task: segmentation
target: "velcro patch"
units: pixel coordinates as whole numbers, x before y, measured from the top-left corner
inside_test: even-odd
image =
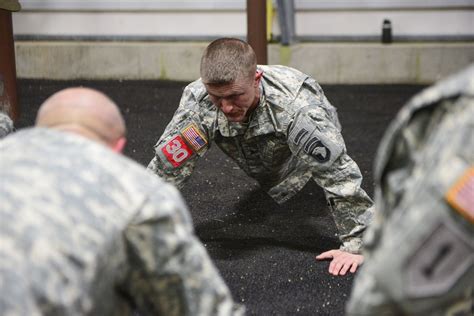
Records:
[[[289,136],[291,142],[320,163],[326,163],[333,157],[337,157],[343,149],[337,147],[337,145],[330,141],[327,141],[327,136],[317,130],[313,122],[311,122],[305,118],[295,123],[296,124]]]
[[[411,254],[402,270],[404,275],[404,283],[409,297],[431,297],[441,295],[448,292],[457,283],[461,286],[465,276],[471,268],[474,262],[474,256],[470,255],[473,251],[472,241],[470,243],[470,236],[460,230],[450,221],[444,220],[440,220],[433,228],[430,234],[417,244],[413,245],[403,245],[406,247],[411,247]]]
[[[183,140],[180,135],[176,135],[176,136],[166,143],[162,145],[159,149],[164,156],[170,164],[174,167],[178,167],[194,154],[193,152]]]
[[[474,167],[470,167],[458,180],[448,191],[445,196],[446,199],[451,206],[460,213],[472,223],[474,223]]]
[[[196,125],[196,124],[192,123],[187,126],[181,131],[181,134],[190,146],[197,152],[199,151],[206,146],[207,142],[206,138]]]

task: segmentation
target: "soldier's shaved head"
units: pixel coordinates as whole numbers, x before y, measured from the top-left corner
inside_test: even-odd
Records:
[[[79,134],[91,139],[104,143],[110,147],[115,148],[117,142],[121,143],[122,148],[124,144],[124,138],[126,130],[124,120],[116,104],[104,94],[91,88],[75,87],[62,90],[54,94],[45,101],[40,108],[36,120],[36,126],[52,128],[62,130]]]
[[[252,79],[255,75],[257,64],[256,56],[251,46],[244,41],[234,38],[220,38],[210,43],[205,50],[202,56],[201,61],[200,72],[203,83],[208,84],[227,84],[242,79]]]

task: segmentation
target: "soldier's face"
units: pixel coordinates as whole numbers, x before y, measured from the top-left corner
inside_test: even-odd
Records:
[[[257,72],[254,78],[250,78],[240,79],[228,84],[222,84],[218,85],[214,84],[205,84],[206,89],[213,104],[223,112],[229,121],[236,122],[243,122],[247,120],[253,110],[257,107],[259,100],[259,84],[262,74],[261,72]]]

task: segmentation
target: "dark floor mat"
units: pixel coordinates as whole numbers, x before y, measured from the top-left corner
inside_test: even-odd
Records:
[[[197,234],[205,245],[237,301],[246,304],[249,315],[343,315],[344,305],[350,293],[353,276],[337,277],[330,276],[327,271],[329,262],[316,262],[314,255],[339,246],[334,222],[327,210],[322,190],[311,182],[291,200],[280,206],[270,198],[228,158],[214,145],[206,156],[200,160],[193,175],[182,192],[192,214]],[[23,79],[18,82],[22,116],[16,124],[18,128],[32,125],[39,105],[54,92],[69,86],[88,86],[104,92],[119,104],[128,125],[128,143],[125,154],[146,166],[154,154],[153,146],[176,110],[185,82],[144,81],[56,81]],[[373,191],[372,167],[377,146],[385,129],[398,110],[410,97],[424,87],[416,85],[328,85],[323,87],[328,98],[338,109],[349,154],[358,164],[364,176],[363,188],[371,195]]]

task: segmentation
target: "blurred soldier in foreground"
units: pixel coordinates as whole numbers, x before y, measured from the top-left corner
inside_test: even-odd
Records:
[[[14,126],[12,121],[8,114],[9,105],[8,101],[4,96],[6,92],[5,93],[4,82],[3,78],[0,74],[0,139],[4,137],[10,133],[14,130]]]
[[[102,93],[87,88],[71,88],[59,92],[48,99],[39,110],[35,128],[20,131],[0,142],[0,219],[0,315],[130,315],[132,309],[143,315],[229,315],[242,313],[242,308],[233,303],[229,291],[211,262],[206,251],[194,235],[190,216],[177,190],[149,173],[143,167],[116,153],[121,151],[125,143],[125,128],[123,119],[114,103]]]
[[[13,131],[13,123],[9,116],[6,113],[1,110],[1,106],[0,109],[0,139],[4,137]]]
[[[376,177],[376,203],[377,211],[372,226],[368,229],[364,239],[367,251],[366,262],[356,278],[347,310],[349,315],[472,315],[472,300],[474,280],[474,83],[474,66],[427,89],[415,97],[403,108],[387,131],[380,145],[375,167]]]
[[[361,188],[362,175],[357,165],[347,154],[336,110],[329,102],[315,80],[295,69],[282,66],[257,66],[255,53],[247,43],[237,39],[225,38],[213,41],[205,50],[201,60],[201,78],[187,86],[182,96],[180,104],[172,120],[155,146],[156,155],[147,168],[180,187],[191,174],[198,159],[209,149],[211,142],[215,143],[251,177],[257,180],[263,189],[278,203],[283,203],[298,193],[311,178],[323,188],[339,232],[342,245],[340,249],[324,252],[317,259],[333,259],[328,270],[335,275],[343,275],[348,271],[354,272],[364,259],[359,253],[362,245],[361,234],[370,220],[372,201]]]

